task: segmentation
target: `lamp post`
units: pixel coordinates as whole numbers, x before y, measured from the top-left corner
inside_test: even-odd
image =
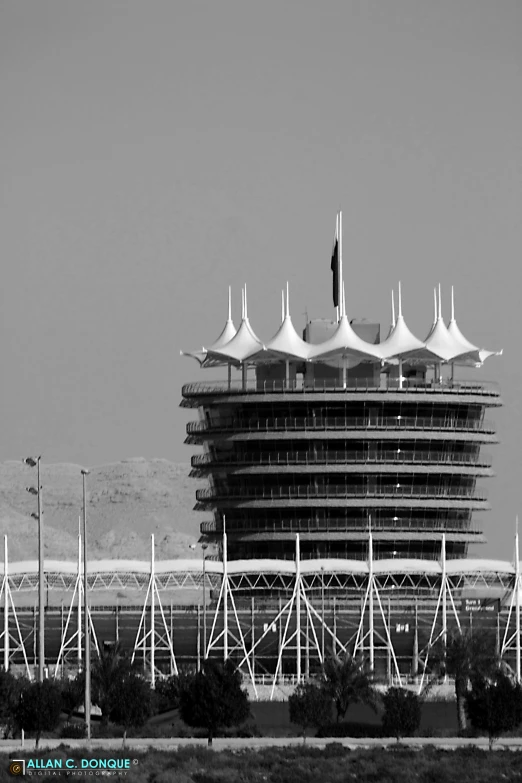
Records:
[[[36,457],[27,457],[22,461],[29,466],[37,468],[37,487],[26,487],[27,491],[32,494],[37,496],[38,508],[37,514],[33,513],[30,515],[38,521],[38,602],[39,608],[38,612],[39,616],[38,641],[38,681],[43,683],[44,675],[45,649],[45,628],[44,605],[44,552],[43,529],[43,518],[42,487],[40,481],[40,464],[41,456]]]
[[[90,659],[90,627],[88,609],[89,604],[88,599],[87,549],[87,529],[86,506],[86,477],[90,472],[83,468],[81,471],[83,487],[83,560],[84,576],[83,580],[84,584],[84,637],[85,641],[84,654],[85,688],[84,700],[86,731],[86,737],[90,742],[91,736],[91,682]]]
[[[324,568],[325,567],[321,566],[321,617],[322,621],[321,628],[321,649],[322,663],[324,667],[325,645],[325,598],[324,575]]]
[[[206,556],[205,552],[208,547],[208,544],[204,543],[202,544],[203,556],[203,660],[205,661],[207,657],[207,623],[206,600]]]

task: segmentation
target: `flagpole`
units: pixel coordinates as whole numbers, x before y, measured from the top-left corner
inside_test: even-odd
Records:
[[[336,322],[339,323],[340,317],[340,308],[341,304],[339,296],[339,260],[337,257],[337,285],[338,289],[337,294],[337,301],[338,303],[335,309],[336,311]],[[337,242],[337,254],[339,254],[339,247],[338,243],[339,235],[339,212],[336,215],[336,231],[334,243],[334,248]]]
[[[339,224],[338,244],[339,260],[339,272],[338,276],[339,290],[339,313],[338,322],[344,314],[343,289],[343,273],[342,250],[342,212],[340,209],[338,218]]]

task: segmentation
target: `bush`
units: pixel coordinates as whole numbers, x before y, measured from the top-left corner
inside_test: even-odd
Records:
[[[174,709],[178,709],[180,705],[180,697],[183,689],[189,681],[191,675],[181,671],[176,675],[172,675],[166,678],[158,680],[155,685],[155,693],[156,709],[159,713]]]
[[[118,699],[110,714],[110,719],[124,727],[124,741],[129,729],[142,727],[150,717],[152,713],[152,693],[149,684],[137,673],[131,671],[121,677],[118,692]]]
[[[309,682],[298,685],[294,692],[289,698],[289,714],[291,722],[301,727],[304,740],[306,737],[306,732],[307,728],[312,727],[318,728],[330,719],[331,713],[331,709],[332,699],[323,687],[313,682]]]
[[[335,722],[326,724],[320,727],[316,735],[319,738],[378,738],[384,736],[382,726],[371,724],[355,722]]]
[[[45,680],[41,682],[27,683],[21,693],[15,712],[15,719],[19,726],[27,732],[35,732],[37,748],[43,731],[53,731],[59,722],[62,706],[61,687],[52,680]]]
[[[180,715],[184,722],[193,727],[206,729],[210,746],[218,729],[239,725],[244,723],[250,715],[250,708],[247,692],[241,688],[241,675],[235,668],[231,661],[226,661],[223,666],[211,661],[206,660],[203,669],[187,679],[187,683],[183,688],[180,695]]]
[[[469,718],[474,728],[488,732],[491,749],[495,739],[505,732],[513,730],[519,726],[522,721],[522,686],[514,682],[505,674],[499,671],[493,679],[477,678],[472,682],[472,689],[466,696],[466,706]]]
[[[384,707],[383,724],[383,731],[386,736],[395,736],[398,740],[404,736],[412,735],[418,730],[421,720],[421,704],[417,695],[412,692],[405,689],[392,687],[388,689],[382,698]]]
[[[65,722],[60,731],[60,738],[75,739],[81,739],[85,738],[86,734],[86,728],[85,723]]]

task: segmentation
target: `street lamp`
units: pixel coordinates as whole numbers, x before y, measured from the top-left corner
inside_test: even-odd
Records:
[[[322,662],[324,666],[325,646],[325,595],[324,572],[324,568],[325,567],[321,566],[321,616],[322,620],[321,629],[321,650]]]
[[[87,563],[87,529],[86,506],[86,477],[90,472],[83,468],[81,471],[83,487],[83,542],[84,590],[84,637],[85,641],[84,654],[85,685],[84,704],[85,711],[86,733],[87,738],[90,742],[91,736],[91,681],[90,658],[90,629],[88,609],[88,586]]]
[[[203,660],[206,660],[207,656],[207,622],[206,599],[206,557],[205,553],[207,548],[208,548],[208,544],[204,543],[202,544],[203,556]]]
[[[203,551],[202,573],[203,589],[203,659],[206,660],[207,656],[207,623],[206,600],[206,557],[205,552],[208,547],[208,543],[202,543],[201,547]],[[195,544],[190,544],[188,548],[195,550],[197,545]]]
[[[42,487],[40,481],[40,464],[41,456],[37,457],[28,457],[23,460],[24,464],[37,468],[37,487],[28,487],[26,488],[29,493],[37,496],[38,508],[38,512],[30,515],[38,521],[38,602],[39,606],[38,655],[38,681],[43,683],[44,675],[45,649],[45,629],[44,606],[44,552],[43,529],[43,516]]]

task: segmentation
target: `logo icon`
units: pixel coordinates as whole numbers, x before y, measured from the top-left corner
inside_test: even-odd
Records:
[[[16,776],[25,775],[25,763],[26,763],[24,759],[12,759],[9,766],[9,771],[11,775]]]

